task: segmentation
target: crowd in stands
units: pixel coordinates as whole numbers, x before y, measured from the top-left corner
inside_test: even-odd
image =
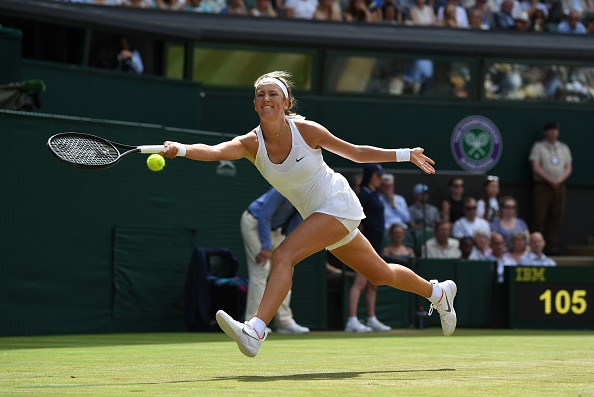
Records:
[[[508,195],[501,196],[499,177],[487,176],[484,182],[482,192],[474,192],[478,199],[464,191],[464,180],[460,177],[451,178],[449,185],[449,195],[441,204],[441,210],[429,203],[429,189],[427,185],[417,184],[413,189],[414,203],[408,205],[403,196],[394,193],[394,175],[385,174],[380,192],[386,203],[400,203],[385,206],[385,216],[387,231],[383,254],[401,261],[409,261],[417,257],[437,259],[455,259],[496,261],[498,265],[498,280],[503,281],[504,267],[521,265],[556,266],[555,261],[544,253],[546,242],[541,233],[529,230],[528,224],[518,215],[516,198]]]
[[[529,31],[536,32],[553,32],[573,34],[594,34],[594,0],[58,0],[75,3],[182,11],[217,14],[250,15],[256,17],[283,18],[370,23],[394,25],[427,26],[444,27],[460,29]]]

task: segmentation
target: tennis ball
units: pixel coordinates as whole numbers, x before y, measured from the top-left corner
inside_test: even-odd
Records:
[[[162,170],[165,165],[165,161],[164,157],[159,154],[151,154],[147,159],[147,165],[150,170],[155,172],[160,171]]]

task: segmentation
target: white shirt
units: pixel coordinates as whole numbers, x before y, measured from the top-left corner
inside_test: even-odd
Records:
[[[448,238],[447,245],[444,249],[438,242],[435,237],[427,240],[427,242],[423,248],[423,252],[427,258],[442,259],[461,258],[461,252],[459,248],[459,240],[452,238]]]
[[[312,19],[318,5],[318,0],[288,0],[284,4],[285,8],[289,8],[293,10],[293,17],[297,19]]]
[[[499,204],[497,198],[493,197],[492,196],[489,200],[490,213],[487,215],[489,215],[486,219],[491,220],[497,217],[497,213],[499,209]],[[477,216],[483,218],[486,210],[486,205],[484,200],[482,199],[481,199],[477,201]]]
[[[539,256],[532,252],[528,252],[519,259],[519,264],[523,266],[556,266],[556,262],[550,258],[547,257],[544,253]]]
[[[487,232],[490,239],[490,226],[488,222],[482,218],[476,217],[472,223],[466,217],[462,217],[455,222],[452,231],[452,236],[456,238],[468,237],[472,238],[476,230],[483,230]]]

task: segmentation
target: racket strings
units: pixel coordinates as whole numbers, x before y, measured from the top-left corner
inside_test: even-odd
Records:
[[[50,145],[55,154],[64,160],[75,164],[86,165],[106,165],[116,161],[119,156],[119,152],[115,148],[104,142],[86,137],[72,136],[60,136],[51,141]]]

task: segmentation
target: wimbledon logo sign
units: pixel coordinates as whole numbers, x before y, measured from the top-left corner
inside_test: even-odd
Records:
[[[451,136],[451,151],[454,158],[460,167],[465,170],[472,173],[480,173],[488,171],[494,167],[500,159],[502,152],[502,142],[501,135],[496,125],[491,120],[482,116],[474,115],[465,118],[458,123],[454,129]]]

